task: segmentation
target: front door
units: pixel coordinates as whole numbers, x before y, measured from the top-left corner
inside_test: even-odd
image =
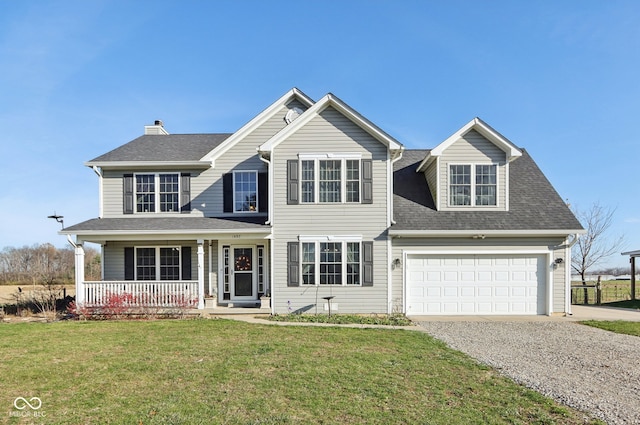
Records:
[[[254,272],[254,251],[253,247],[233,247],[233,277],[231,291],[231,300],[257,300],[255,273]]]

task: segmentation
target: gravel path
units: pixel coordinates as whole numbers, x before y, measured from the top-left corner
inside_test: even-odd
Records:
[[[482,322],[457,321],[453,322],[420,322],[429,334],[445,342],[453,348],[466,353],[483,363],[491,366],[512,379],[560,402],[583,411],[589,412],[610,424],[640,424],[640,337],[617,334],[571,322]]]

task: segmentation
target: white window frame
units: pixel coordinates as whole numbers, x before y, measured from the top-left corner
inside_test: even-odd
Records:
[[[138,249],[154,249],[155,255],[155,279],[151,280],[144,280],[147,281],[152,281],[173,282],[182,280],[182,264],[183,260],[182,255],[182,246],[134,246],[134,262],[135,280],[140,280],[138,274]],[[160,253],[162,248],[175,249],[178,251],[179,260],[178,267],[178,279],[174,280],[165,280],[161,279],[161,255]]]
[[[234,170],[233,173],[232,185],[233,199],[233,214],[253,214],[259,212],[259,193],[258,170]],[[237,196],[236,187],[236,174],[253,174],[255,177],[256,192],[255,205],[255,210],[251,211],[237,210],[236,207],[236,194]]]
[[[363,277],[363,259],[362,236],[299,236],[300,250],[300,285],[308,287],[314,286],[331,287],[358,287],[362,286]],[[322,243],[341,243],[341,277],[342,283],[336,284],[320,283],[320,258],[321,254],[320,249]],[[359,283],[355,284],[347,284],[348,269],[347,252],[348,243],[357,243],[359,246],[358,277],[359,275]],[[314,274],[315,282],[311,283],[304,283],[303,274],[303,257],[304,253],[303,246],[306,243],[314,244]]]
[[[499,206],[499,164],[479,162],[477,163],[447,163],[447,206],[451,208],[495,208]],[[495,169],[496,181],[495,185],[496,191],[495,199],[496,201],[494,205],[480,205],[476,204],[476,197],[477,195],[476,190],[477,186],[476,179],[476,166],[493,166]],[[451,180],[451,166],[470,166],[470,205],[456,205],[451,202],[451,187],[453,184]],[[485,187],[489,185],[481,185]]]
[[[359,153],[329,153],[325,154],[299,154],[299,179],[300,183],[299,188],[299,198],[301,204],[321,204],[325,205],[350,203],[351,204],[357,204],[361,203],[362,197],[362,155]],[[340,201],[336,202],[320,202],[320,161],[326,161],[328,160],[341,161],[340,170]],[[358,161],[358,201],[347,201],[347,160],[353,160]],[[302,190],[303,186],[302,182],[307,181],[302,179],[303,174],[303,161],[313,161],[313,173],[314,177],[313,184],[313,202],[304,201]]]
[[[134,213],[139,214],[172,214],[181,212],[180,198],[181,192],[181,174],[178,172],[142,172],[138,173],[134,173],[133,179],[134,199]],[[175,211],[161,211],[160,195],[163,193],[160,190],[160,175],[172,175],[177,176],[178,187],[177,196],[177,207]],[[150,176],[154,176],[154,192],[153,199],[154,211],[138,211],[138,201],[137,182],[138,176]]]

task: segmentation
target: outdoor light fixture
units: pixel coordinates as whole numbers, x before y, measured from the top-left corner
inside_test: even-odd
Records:
[[[65,217],[58,215],[54,212],[54,214],[47,217],[47,218],[54,219],[59,223],[61,224],[62,228],[63,229],[64,229],[63,218]]]
[[[562,264],[564,262],[563,258],[556,258],[554,262],[556,263],[554,264]]]

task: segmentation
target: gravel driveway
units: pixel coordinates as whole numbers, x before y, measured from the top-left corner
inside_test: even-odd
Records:
[[[612,333],[572,322],[480,321],[468,321],[434,322],[425,321],[419,323],[431,335],[445,342],[453,348],[466,353],[483,363],[491,366],[512,379],[560,402],[583,411],[589,412],[610,424],[640,424],[640,338]]]

